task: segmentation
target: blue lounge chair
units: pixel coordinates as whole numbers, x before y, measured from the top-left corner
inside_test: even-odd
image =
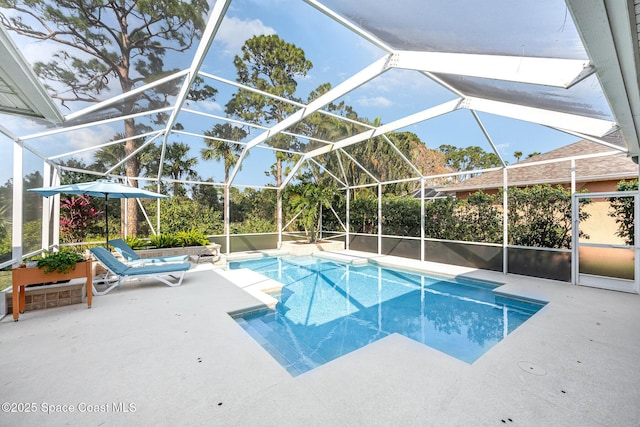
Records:
[[[108,242],[125,260],[129,265],[137,265],[150,263],[154,264],[159,263],[164,263],[187,262],[189,255],[183,255],[149,258],[141,258],[123,239],[115,239]]]
[[[103,280],[107,287],[104,291],[98,291],[95,286],[96,282],[94,280],[93,295],[105,295],[117,286],[120,286],[124,280],[134,277],[152,277],[170,286],[180,286],[187,270],[191,267],[191,263],[187,262],[181,263],[174,263],[156,264],[141,266],[130,266],[121,262],[113,255],[103,247],[93,247],[90,250],[96,259],[113,275],[117,277],[115,281]],[[172,282],[161,276],[168,276],[175,278],[176,282]]]

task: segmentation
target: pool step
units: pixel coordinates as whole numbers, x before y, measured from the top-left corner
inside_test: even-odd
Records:
[[[283,367],[294,376],[296,376],[302,373],[292,366],[290,361],[286,359],[284,355],[275,347],[271,344],[265,336],[252,326],[253,322],[249,322],[242,318],[237,318],[236,320],[241,327],[257,342]]]
[[[249,333],[249,335],[257,342],[279,363],[290,373],[294,376],[296,376],[304,372],[309,369],[301,371],[294,367],[290,360],[282,353],[282,349],[277,349],[270,341],[269,335],[273,336],[275,334],[265,334],[264,331],[260,331],[260,324],[257,330],[254,326],[259,323],[259,319],[255,319],[248,320],[239,318],[235,320]],[[282,340],[277,339],[274,341],[280,341],[280,345],[282,346]]]
[[[294,343],[282,337],[282,333],[278,333],[274,328],[281,329],[282,325],[268,320],[275,315],[267,315],[264,322],[262,317],[251,317],[244,319],[236,319],[241,326],[290,373],[295,376],[308,371],[322,364],[326,363],[326,360],[314,353],[312,349],[300,342]]]
[[[294,376],[312,369],[322,364],[326,363],[326,360],[314,353],[312,349],[305,344],[300,342],[293,343],[287,336],[281,324],[271,321],[275,315],[271,314],[263,318],[256,318],[248,320],[252,327],[256,329],[261,336],[265,338],[268,344],[265,348],[273,347],[288,363],[283,363],[289,372]]]

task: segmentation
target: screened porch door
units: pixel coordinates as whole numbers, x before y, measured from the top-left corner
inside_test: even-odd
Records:
[[[584,193],[574,195],[573,212],[574,223],[573,232],[573,264],[572,279],[574,284],[633,293],[639,293],[639,274],[638,227],[633,227],[629,224],[623,225],[624,232],[620,235],[620,225],[611,214],[616,206],[631,215],[631,220],[638,222],[639,197],[637,191],[632,192]],[[578,212],[583,213],[587,218],[580,218]]]

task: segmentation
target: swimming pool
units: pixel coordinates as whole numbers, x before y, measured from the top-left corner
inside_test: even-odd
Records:
[[[240,325],[294,376],[301,374],[393,333],[401,334],[465,362],[472,363],[543,307],[544,303],[515,300],[499,296],[493,292],[497,285],[485,282],[458,279],[385,268],[370,264],[356,266],[310,256],[304,257],[281,256],[230,262],[228,269],[247,268],[284,284],[275,309],[235,318]]]

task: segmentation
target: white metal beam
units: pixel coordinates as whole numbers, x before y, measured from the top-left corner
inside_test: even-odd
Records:
[[[422,177],[423,175],[421,171],[409,160],[403,152],[399,150],[395,144],[385,135],[383,135],[384,140],[388,143],[391,147],[402,159],[416,174],[418,177]]]
[[[352,161],[356,166],[373,180],[376,184],[380,183],[380,179],[375,176],[366,168],[351,155],[344,150],[340,148],[340,152]]]
[[[50,161],[46,155],[28,144],[18,139],[15,142],[21,145],[23,149],[24,149],[30,152],[40,159],[44,162],[50,162]]]
[[[184,82],[176,101],[175,108],[171,116],[167,122],[167,135],[173,126],[179,112],[187,98],[190,89],[193,82],[197,76],[197,73],[203,63],[209,48],[218,30],[222,23],[225,14],[232,0],[216,1],[209,16],[207,25],[204,31],[202,38],[199,42],[190,67],[188,77]]]
[[[68,121],[74,120],[99,110],[105,109],[112,105],[120,102],[132,97],[136,97],[137,95],[173,80],[182,77],[190,71],[188,70],[182,70],[142,86],[116,96],[115,96],[76,112],[68,114],[65,118]],[[100,120],[91,122],[94,124],[101,124]]]
[[[47,198],[52,202],[51,210],[52,210],[51,216],[52,215],[53,226],[52,235],[52,245],[59,247],[60,243],[60,207],[61,203],[60,198],[60,193],[57,196]],[[56,186],[60,185],[60,171],[58,167],[53,167],[53,173],[51,183],[52,186]]]
[[[325,173],[332,177],[332,178],[343,186],[347,186],[346,182],[342,180],[329,170],[325,167],[327,166],[321,164],[314,159],[311,159],[307,161],[314,164],[320,169],[320,168],[324,169],[324,173]]]
[[[35,139],[73,131],[90,127],[97,126],[98,122],[89,122],[73,126],[53,129],[20,137],[20,141],[26,141],[31,139]],[[102,124],[109,124],[115,122],[122,122],[127,119],[148,116],[173,110],[173,107],[167,107],[149,111],[136,113],[125,116],[120,116],[102,120],[99,123]]]
[[[306,3],[312,6],[329,17],[370,42],[387,52],[392,52],[392,48],[381,40],[363,29],[363,28],[356,25],[351,21],[342,17],[326,6],[315,0],[305,0]]]
[[[198,73],[200,76],[215,80],[228,85],[244,90],[248,92],[259,94],[268,98],[274,99],[286,103],[300,107],[304,107],[305,104],[300,102],[276,95],[233,81],[208,73],[200,70]]]
[[[204,31],[202,38],[199,42],[190,67],[189,72],[178,94],[174,108],[166,124],[158,170],[158,179],[162,177],[166,143],[170,133],[187,98],[191,87],[203,62],[216,34],[222,23],[225,14],[232,0],[216,1],[209,16],[207,25]],[[158,190],[160,185],[160,179],[158,182]]]
[[[4,113],[43,118],[53,123],[63,123],[63,116],[33,72],[31,67],[4,28],[0,24],[0,58],[2,58],[2,65],[0,69],[0,80],[6,83],[10,92],[20,103],[13,102],[6,104],[0,104],[0,111]]]
[[[124,138],[115,140],[100,144],[68,152],[63,153],[49,157],[49,160],[53,160],[66,157],[71,156],[85,152],[92,151],[96,151],[102,148],[124,142],[133,138]],[[164,131],[162,130],[160,131],[154,131],[141,134],[136,136],[135,139],[143,138],[147,138],[148,136],[152,136],[160,134]]]
[[[241,154],[230,176],[230,184],[234,180],[244,158],[250,149],[263,142],[270,137],[284,130],[320,109],[331,102],[341,97],[388,70],[388,63],[391,55],[385,55],[362,70],[349,78],[313,101],[305,107],[300,109],[294,113],[250,141]]]
[[[487,141],[488,141],[497,157],[498,157],[503,167],[506,166],[506,162],[505,162],[484,125],[475,111],[470,110],[476,122],[480,128]]]
[[[460,107],[461,99],[456,99],[405,117],[390,123],[361,133],[344,139],[330,146],[321,147],[305,154],[305,158],[312,158],[329,152],[341,148],[393,131],[436,117],[454,111]]]
[[[212,119],[222,121],[222,122],[235,124],[239,126],[245,126],[263,130],[268,130],[268,127],[262,125],[251,123],[228,117],[216,115],[187,108],[182,108],[182,113],[188,113],[201,116]],[[172,132],[176,132],[174,129]]]
[[[203,77],[206,77],[232,86],[250,92],[262,95],[266,97],[284,102],[301,108],[305,107],[304,103],[282,97],[251,87],[205,72],[201,71],[198,74]],[[335,113],[324,110],[317,110],[318,113],[326,116],[333,117],[340,120],[356,124],[360,126],[372,128],[374,126],[345,117]],[[239,122],[249,126],[257,126],[252,124]],[[196,112],[184,108],[181,110],[184,111]],[[228,117],[224,119],[231,121]]]
[[[631,153],[640,154],[640,86],[638,82],[638,76],[640,72],[640,62],[638,48],[638,31],[633,2],[616,0],[567,0],[566,3],[592,62],[596,68],[598,78],[625,140]]]
[[[53,201],[48,198],[43,198],[42,203],[41,222],[41,249],[48,249],[50,242],[49,235],[50,233],[51,217],[53,206]],[[43,165],[43,187],[53,187],[51,169],[52,169],[50,164],[45,162]]]
[[[436,73],[441,73],[477,77],[567,88],[573,85],[592,74],[595,70],[587,60],[525,57],[436,52],[395,51],[390,62],[391,67]]]
[[[12,259],[15,265],[21,262],[23,251],[22,247],[23,245],[22,233],[23,223],[23,163],[23,147],[17,143],[13,143],[13,183],[12,206],[12,236],[11,240],[12,250]]]
[[[282,183],[282,184],[279,188],[279,190],[283,190],[289,183],[297,173],[300,168],[302,167],[303,163],[306,160],[302,157],[300,157],[289,173],[285,178]]]
[[[558,129],[558,130],[578,137],[582,139],[588,140],[599,144],[619,151],[623,153],[628,153],[627,149],[614,144],[608,142],[600,138],[597,138],[583,133],[570,131],[565,129]]]
[[[125,157],[110,168],[105,172],[105,175],[108,175],[126,162],[132,157],[136,155],[154,141],[162,135],[162,133],[159,133],[154,136],[142,144],[135,150],[130,154]]]
[[[0,134],[2,134],[4,135],[13,141],[18,141],[19,139],[19,137],[14,133],[5,127],[1,124],[0,125]]]
[[[483,112],[539,124],[559,129],[563,129],[598,136],[604,136],[616,130],[616,122],[592,118],[526,106],[480,98],[472,97],[467,97],[461,107]]]
[[[298,122],[333,101],[341,97],[379,75],[388,70],[389,54],[373,63],[310,103],[306,107],[302,108],[273,127],[268,131],[258,136],[248,143],[248,148],[252,148],[268,138]]]

